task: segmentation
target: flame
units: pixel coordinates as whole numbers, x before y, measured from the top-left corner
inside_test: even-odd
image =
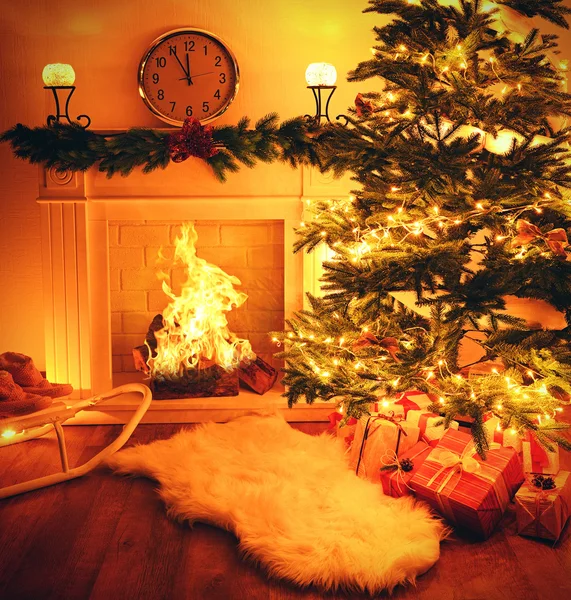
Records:
[[[174,292],[167,281],[169,276],[160,272],[163,292],[171,299],[163,313],[164,327],[155,333],[157,343],[156,356],[149,358],[148,364],[152,378],[157,376],[169,378],[180,377],[186,371],[207,367],[215,363],[230,372],[244,360],[252,360],[256,358],[248,341],[240,339],[229,331],[226,315],[232,308],[241,306],[247,300],[247,295],[234,289],[234,285],[242,285],[237,277],[229,275],[219,268],[196,256],[195,242],[199,239],[192,223],[182,225],[180,237],[176,237],[173,266],[182,265],[186,268],[186,279],[178,296]]]

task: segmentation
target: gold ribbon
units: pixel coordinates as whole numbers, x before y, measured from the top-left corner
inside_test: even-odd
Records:
[[[396,474],[396,484],[398,488],[398,494],[403,494],[400,486],[401,482],[410,490],[414,491],[405,481],[404,471],[401,466],[401,463],[396,452],[388,450],[381,457],[380,462],[387,467],[395,465],[395,472],[390,474],[388,478],[389,488],[389,495],[391,495],[393,478]],[[425,452],[428,447],[427,445],[418,452],[411,456],[405,457],[411,461],[415,458]]]
[[[397,428],[397,440],[395,449],[395,453],[398,453],[399,446],[400,444],[401,434],[408,435],[400,423],[402,418],[393,416],[379,415],[369,416],[364,431],[355,472],[358,476],[360,466],[362,459],[366,442],[370,434],[370,428],[373,419],[379,419],[388,421],[394,424]],[[378,428],[372,432],[378,431],[381,427],[376,427]]]

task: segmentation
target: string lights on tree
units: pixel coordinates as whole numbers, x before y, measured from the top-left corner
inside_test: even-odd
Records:
[[[377,38],[369,58],[348,75],[353,82],[382,78],[384,91],[359,94],[347,128],[326,126],[318,141],[324,166],[339,174],[350,171],[361,186],[346,198],[307,201],[295,249],[307,251],[326,246],[329,258],[324,262],[323,297],[309,297],[310,307],[289,320],[289,330],[273,334],[286,361],[285,380],[289,402],[333,399],[346,420],[367,413],[372,402],[387,402],[399,393],[415,389],[433,394],[434,407],[447,425],[458,415],[471,416],[476,447],[483,454],[489,446],[483,422],[495,415],[499,428],[520,435],[531,428],[541,443],[569,445],[557,432],[567,426],[555,419],[571,393],[571,352],[569,347],[571,319],[571,266],[567,235],[571,228],[571,172],[566,118],[571,114],[571,98],[566,92],[565,67],[555,60],[556,36],[542,34],[525,23],[538,16],[566,27],[565,15],[571,12],[555,0],[541,0],[532,5],[522,0],[489,1],[371,0],[366,11],[396,16],[389,24],[374,30]],[[506,310],[510,297],[545,300],[560,312],[560,327],[538,328]],[[525,33],[517,38],[505,22],[523,25]],[[465,359],[467,344],[480,349]],[[405,304],[402,294],[414,300]]]

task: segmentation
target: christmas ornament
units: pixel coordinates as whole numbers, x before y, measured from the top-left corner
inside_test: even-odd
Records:
[[[557,228],[550,231],[545,234],[536,226],[521,218],[517,223],[518,234],[512,242],[514,246],[523,246],[528,244],[538,238],[543,239],[547,244],[553,253],[559,256],[566,257],[565,247],[568,246],[568,239],[565,230],[561,228]]]
[[[185,120],[181,130],[169,135],[167,139],[167,143],[170,155],[172,161],[178,163],[182,162],[192,156],[204,159],[210,158],[218,153],[218,148],[216,148],[212,138],[213,130],[211,126],[203,126],[198,119],[190,117]]]
[[[365,99],[362,94],[358,93],[355,99],[356,112],[359,117],[367,117],[373,112],[374,108],[373,103],[370,101]]]

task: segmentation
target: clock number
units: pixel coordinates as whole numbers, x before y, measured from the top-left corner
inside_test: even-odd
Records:
[[[192,106],[190,105],[186,107],[186,115],[188,116],[192,116],[193,113]]]
[[[169,55],[175,55],[176,57],[176,45],[174,46],[169,46]]]
[[[203,46],[204,50],[204,54],[206,57],[208,53],[208,49],[207,45],[205,45]]]
[[[164,68],[166,65],[166,58],[164,57],[158,57],[154,60],[156,60],[156,63],[157,67]]]
[[[216,56],[215,65],[216,66],[218,67],[221,66],[221,56]]]
[[[176,102],[172,101],[170,102],[172,106],[171,111],[172,112],[174,112],[175,108]]]
[[[152,76],[152,79],[154,84],[158,84],[159,80],[159,76],[158,73],[154,73]]]
[[[203,103],[202,111],[204,112],[208,112],[209,110],[209,103],[205,101]]]
[[[218,99],[220,99],[220,91],[221,90],[217,89],[213,96]]]
[[[163,89],[159,89],[158,92],[158,98],[159,100],[163,100],[164,98],[164,91]]]
[[[195,42],[193,41],[186,41],[184,42],[185,46],[185,51],[194,51]]]
[[[225,83],[226,81],[226,77],[225,73],[221,73],[220,75],[219,82],[221,83]]]

